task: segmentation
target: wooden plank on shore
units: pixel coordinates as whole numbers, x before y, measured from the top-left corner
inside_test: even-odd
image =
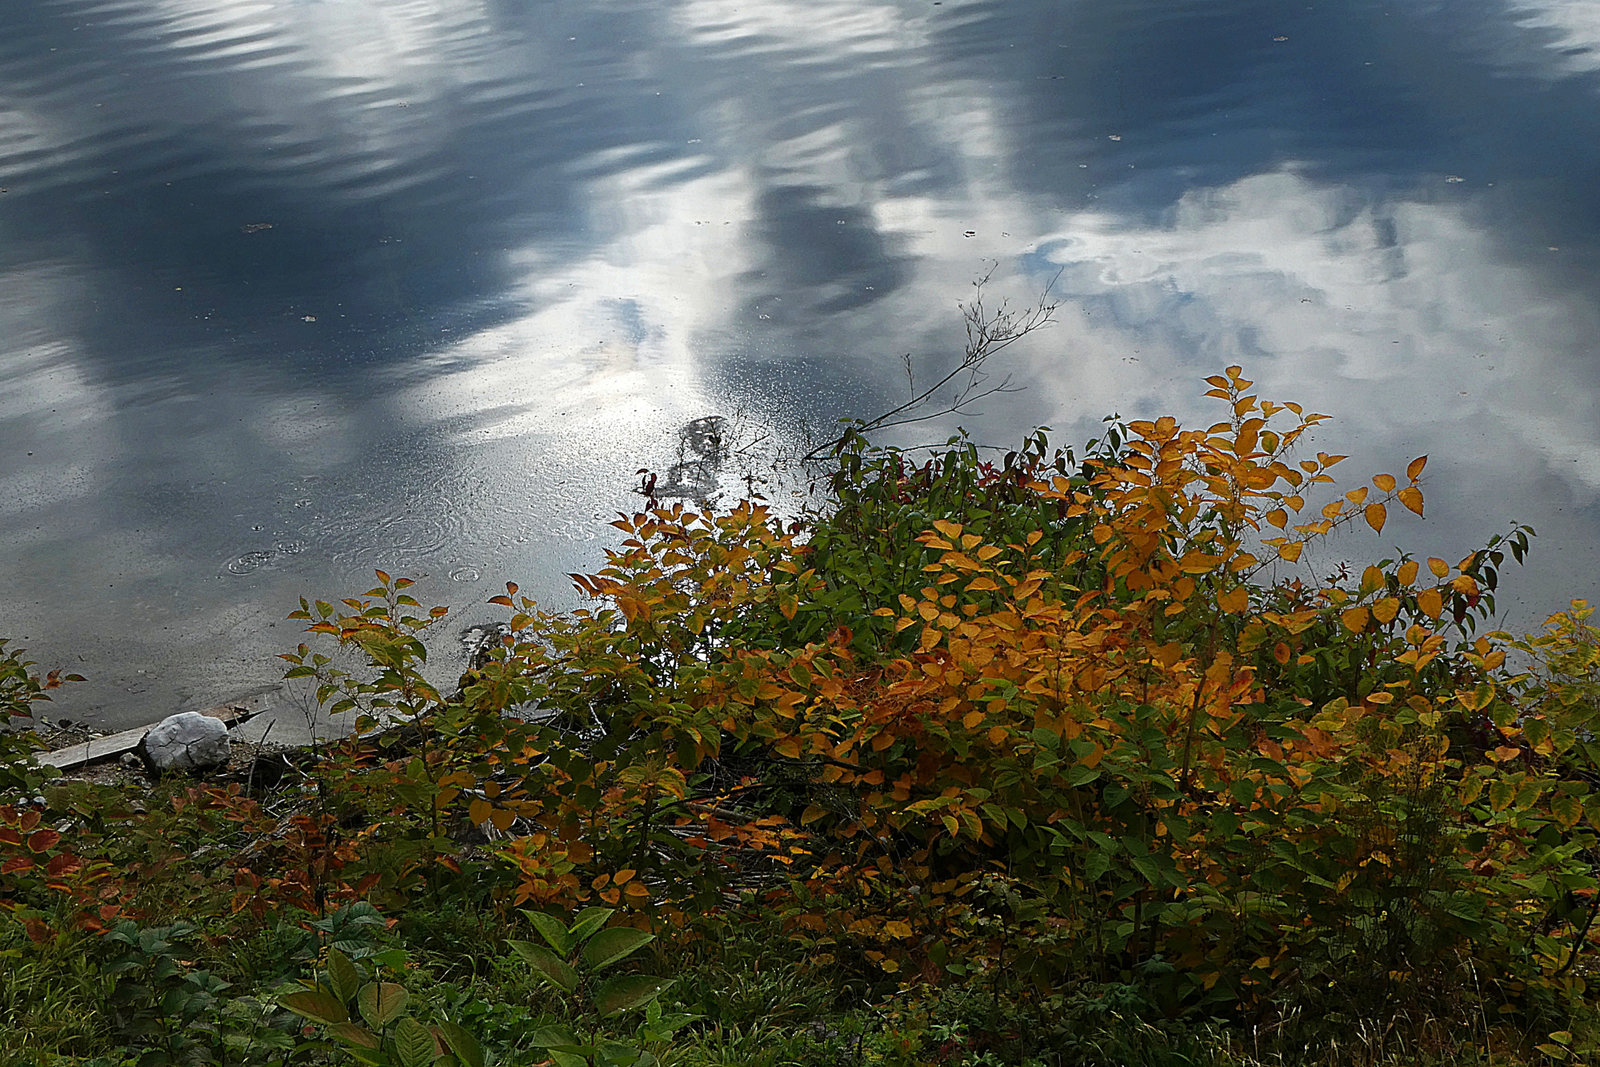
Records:
[[[134,749],[153,725],[125,731],[36,755],[39,764],[69,770],[91,763],[119,756]],[[252,711],[240,705],[228,704],[202,710],[200,714],[218,719],[230,725],[250,717]]]

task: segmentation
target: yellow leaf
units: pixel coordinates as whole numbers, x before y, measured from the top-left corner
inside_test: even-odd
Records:
[[[933,525],[935,529],[946,537],[952,540],[959,538],[962,532],[962,525],[955,523],[943,519],[934,521]]]
[[[1285,528],[1288,520],[1287,511],[1282,508],[1276,508],[1266,513],[1265,518],[1268,523],[1280,529]]]
[[[1346,498],[1352,503],[1359,506],[1365,500],[1369,490],[1365,486],[1345,493]]]
[[[985,714],[980,711],[972,711],[963,717],[962,723],[963,727],[968,730],[974,729],[983,722],[985,718]]]
[[[1397,497],[1404,506],[1414,513],[1420,516],[1424,515],[1424,505],[1423,496],[1420,490],[1414,487],[1407,487],[1399,491]]]
[[[922,619],[930,622],[937,618],[940,614],[937,606],[929,602],[925,601],[918,605],[918,612]]]
[[[1470,596],[1478,592],[1478,586],[1475,580],[1469,575],[1464,574],[1457,577],[1450,583],[1453,589],[1465,596]]]
[[[816,804],[809,804],[801,815],[800,821],[802,825],[807,825],[823,817],[827,814],[827,810],[821,806]]]
[[[1407,476],[1410,481],[1415,482],[1420,476],[1428,460],[1428,456],[1424,455],[1416,458],[1407,466]]]
[[[1397,615],[1401,604],[1398,599],[1391,597],[1386,597],[1372,605],[1372,614],[1377,618],[1379,622],[1386,625],[1392,622]]]
[[[901,939],[909,938],[914,934],[910,924],[900,920],[892,920],[884,924],[883,930],[890,938]]]
[[[489,803],[482,799],[474,799],[469,806],[469,820],[476,825],[481,825],[488,820],[493,809]]]
[[[1450,573],[1450,565],[1445,561],[1436,557],[1431,557],[1426,561],[1431,572],[1437,577],[1444,578]]]
[[[987,734],[987,739],[991,745],[998,745],[1007,738],[1009,732],[1005,727],[999,726],[995,726],[990,728]]]
[[[1386,509],[1384,505],[1375,503],[1367,506],[1364,513],[1367,523],[1377,532],[1381,532],[1386,520]]]
[[[623,885],[636,876],[636,870],[628,868],[624,868],[616,872],[612,879],[612,883],[616,885]]]
[[[1248,589],[1243,586],[1239,586],[1218,595],[1217,601],[1219,609],[1227,613],[1237,614],[1246,611],[1249,605]]]
[[[1330,502],[1322,508],[1321,513],[1325,518],[1333,519],[1338,517],[1344,508],[1344,500],[1336,500]]]
[[[1369,618],[1368,608],[1360,606],[1348,609],[1341,613],[1341,621],[1345,627],[1353,633],[1360,633],[1366,628]]]
[[[1364,570],[1360,582],[1360,589],[1363,595],[1383,587],[1387,578],[1383,571],[1375,565],[1369,565]]]
[[[1384,493],[1392,492],[1396,485],[1396,480],[1392,475],[1386,474],[1380,474],[1373,477],[1372,481],[1374,486]]]
[[[1418,608],[1429,618],[1438,619],[1441,615],[1443,606],[1441,593],[1436,589],[1421,590],[1417,595]]]
[[[1411,585],[1416,579],[1419,569],[1419,564],[1415,560],[1403,563],[1396,572],[1397,579],[1403,585]]]
[[[1293,542],[1278,546],[1277,555],[1282,559],[1289,562],[1294,562],[1299,559],[1303,550],[1303,543]]]
[[[776,751],[781,755],[790,758],[798,758],[800,754],[800,744],[797,738],[789,737],[781,740],[774,746]]]
[[[503,808],[495,808],[489,816],[490,823],[499,831],[508,831],[517,818],[513,811]]]

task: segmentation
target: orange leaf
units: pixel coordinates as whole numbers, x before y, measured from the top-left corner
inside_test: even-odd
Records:
[[[1372,614],[1377,618],[1379,622],[1386,625],[1392,622],[1399,612],[1400,603],[1397,598],[1387,597],[1378,601],[1372,605]]]
[[[1360,582],[1360,590],[1363,595],[1381,588],[1385,585],[1386,577],[1383,571],[1375,565],[1369,565],[1364,570]]]
[[[1397,580],[1403,585],[1411,585],[1416,579],[1419,569],[1418,562],[1414,561],[1407,561],[1400,566],[1396,573]]]
[[[1424,589],[1417,594],[1417,601],[1419,609],[1429,618],[1436,619],[1440,617],[1443,607],[1442,595],[1438,589]]]
[[[1430,557],[1427,562],[1430,571],[1437,577],[1443,578],[1447,576],[1450,572],[1449,564],[1443,560],[1436,557]]]
[[[1219,609],[1227,613],[1237,614],[1246,611],[1249,605],[1248,589],[1243,586],[1239,586],[1218,595],[1217,600]]]
[[[1353,504],[1360,505],[1365,499],[1369,491],[1367,487],[1362,487],[1348,492],[1345,495]]]
[[[1396,480],[1392,475],[1386,474],[1380,474],[1373,477],[1372,481],[1374,486],[1384,493],[1392,492],[1395,488],[1396,484]]]
[[[1416,514],[1420,516],[1424,515],[1424,503],[1421,491],[1413,486],[1399,490],[1397,497],[1403,505]]]
[[[1303,543],[1294,542],[1278,546],[1277,553],[1280,559],[1290,562],[1294,562],[1299,559],[1303,550]]]
[[[1386,520],[1386,509],[1384,505],[1375,503],[1367,506],[1364,513],[1367,523],[1377,532],[1381,532]]]
[[[1280,529],[1285,528],[1288,520],[1287,512],[1282,508],[1276,508],[1266,513],[1264,517],[1268,523]]]
[[[516,812],[506,808],[496,808],[489,816],[490,823],[498,830],[503,832],[509,830],[516,819]]]
[[[1342,624],[1353,633],[1360,633],[1366,628],[1369,620],[1369,612],[1367,608],[1358,606],[1344,611],[1340,616]]]
[[[1410,481],[1415,482],[1420,476],[1428,460],[1428,456],[1424,455],[1416,458],[1407,466],[1407,476]]]

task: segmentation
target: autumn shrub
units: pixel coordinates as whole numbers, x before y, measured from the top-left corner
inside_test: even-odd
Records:
[[[927,459],[842,438],[829,508],[785,526],[754,502],[716,513],[662,507],[614,522],[623,539],[597,573],[572,577],[591,605],[554,616],[507,584],[503,636],[450,688],[430,680],[425,635],[445,618],[388,573],[361,596],[300,605],[310,637],[284,659],[327,709],[362,713],[359,735],[327,749],[293,796],[270,811],[238,790],[193,787],[162,802],[186,826],[145,841],[141,872],[180,895],[226,883],[233,922],[314,924],[359,898],[397,909],[457,899],[509,923],[518,909],[616,908],[623,924],[686,931],[704,914],[755,914],[780,925],[810,966],[864,990],[952,983],[990,1006],[968,1020],[1046,1018],[1053,1004],[1096,1005],[1105,989],[1127,989],[1166,1043],[1156,1020],[1193,1014],[1286,1028],[1288,1019],[1397,1019],[1402,1009],[1456,1021],[1464,1008],[1526,1027],[1556,1050],[1582,1047],[1570,1010],[1586,996],[1595,911],[1600,644],[1581,604],[1530,639],[1481,634],[1506,557],[1521,560],[1531,532],[1518,527],[1461,560],[1402,556],[1316,578],[1305,563],[1332,531],[1423,511],[1424,457],[1341,494],[1331,473],[1344,457],[1306,447],[1324,417],[1258,398],[1238,367],[1206,381],[1227,416],[1202,430],[1166,418],[1115,424],[1079,457],[1039,434],[995,460],[960,437]],[[187,834],[232,842],[202,866],[169,845]],[[137,892],[105,902],[137,910]],[[1508,650],[1532,668],[1508,670]]]
[[[851,467],[857,495],[801,538],[749,504],[722,516],[665,509],[616,523],[628,537],[601,573],[578,581],[602,606],[552,628],[520,600],[505,649],[463,690],[489,711],[510,696],[589,722],[601,739],[580,757],[537,746],[523,754],[557,789],[521,811],[560,840],[564,873],[524,883],[586,894],[608,877],[648,871],[663,888],[666,856],[690,854],[695,879],[734,872],[739,862],[707,863],[721,840],[761,846],[797,879],[774,885],[799,930],[890,970],[1027,954],[1030,981],[1125,975],[1159,957],[1170,1002],[1263,1010],[1284,998],[1450,996],[1473,967],[1511,1004],[1530,986],[1566,982],[1549,917],[1567,893],[1590,893],[1593,802],[1587,781],[1550,763],[1540,715],[1494,685],[1505,652],[1468,635],[1503,556],[1526,550],[1526,530],[1459,561],[1396,559],[1323,584],[1271,580],[1322,536],[1353,521],[1381,530],[1395,507],[1421,513],[1423,458],[1341,496],[1331,489],[1338,455],[1290,456],[1323,417],[1258,400],[1236,368],[1209,381],[1230,418],[1201,431],[1166,420],[1139,422],[1085,465],[1036,445],[996,473],[959,448],[919,474],[888,453]],[[952,515],[956,497],[998,473],[999,503],[977,511],[976,531]],[[851,540],[867,529],[899,531],[919,513],[928,520],[911,551]],[[729,804],[703,789],[713,782],[751,802],[772,794],[780,779],[795,802],[787,811]],[[975,902],[981,885],[1003,885],[1010,917],[996,925]],[[716,768],[732,764],[750,773],[717,782]],[[539,784],[524,776],[515,795],[540,797]],[[525,836],[509,850],[531,871]]]

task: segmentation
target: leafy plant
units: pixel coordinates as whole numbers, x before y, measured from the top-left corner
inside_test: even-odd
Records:
[[[632,927],[607,925],[616,910],[591,906],[580,911],[569,926],[548,913],[524,911],[545,944],[516,940],[509,942],[514,953],[531,965],[536,976],[569,1003],[578,1014],[577,1026],[555,1025],[543,1027],[530,1036],[534,1044],[546,1048],[557,1067],[652,1067],[659,1063],[657,1052],[676,1031],[694,1020],[687,1014],[664,1014],[658,998],[674,981],[640,974],[602,976],[656,938],[653,934]],[[642,1008],[645,1016],[628,1042],[602,1036],[599,1023]]]
[[[119,1032],[141,1051],[137,1067],[165,1067],[182,1064],[218,1064],[262,1062],[271,1051],[292,1049],[295,1042],[290,1034],[269,1024],[267,1008],[253,1001],[226,997],[230,984],[203,969],[194,969],[179,957],[180,947],[199,932],[194,924],[183,920],[163,927],[142,928],[126,920],[105,935],[105,944],[112,952],[104,973],[116,979],[109,997]]]
[[[407,1012],[411,999],[403,980],[406,958],[404,950],[396,948],[379,951],[364,959],[354,958],[335,945],[327,950],[326,967],[313,979],[302,981],[302,989],[279,995],[278,1002],[296,1014],[323,1025],[337,1047],[355,1061],[379,1067],[485,1067],[489,1059],[478,1039],[455,1021],[441,1020],[430,1027]]]
[[[36,739],[32,732],[16,730],[14,720],[31,718],[34,704],[51,700],[50,693],[66,682],[84,680],[81,675],[54,668],[41,676],[35,669],[36,662],[22,658],[24,650],[12,647],[8,639],[0,638],[0,797],[31,795],[44,782],[59,773],[52,768],[41,768],[30,759],[36,748]]]

